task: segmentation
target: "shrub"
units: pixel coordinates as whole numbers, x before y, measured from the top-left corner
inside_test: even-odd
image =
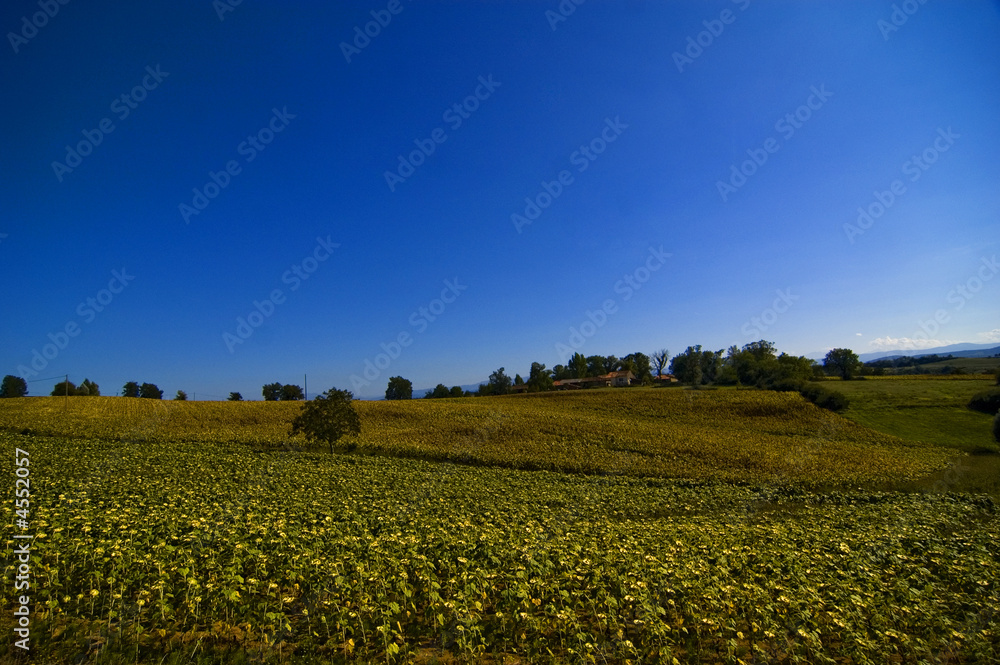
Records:
[[[842,393],[816,384],[810,383],[804,385],[800,392],[806,399],[820,407],[836,412],[846,409],[849,404],[849,399]]]
[[[974,410],[993,415],[997,414],[1000,409],[1000,388],[994,388],[978,393],[973,396],[967,406]]]

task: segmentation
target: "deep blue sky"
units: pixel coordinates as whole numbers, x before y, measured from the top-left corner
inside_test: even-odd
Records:
[[[0,9],[3,143],[0,160],[0,253],[7,286],[0,294],[0,374],[18,373],[55,338],[46,366],[28,378],[89,377],[112,395],[128,380],[156,382],[164,391],[223,397],[232,389],[257,399],[263,382],[299,383],[308,372],[310,393],[336,386],[378,396],[390,375],[409,377],[417,387],[478,382],[499,366],[526,375],[530,362],[559,363],[558,343],[592,355],[703,345],[714,350],[763,338],[801,355],[845,345],[859,352],[953,342],[999,342],[997,257],[1000,204],[1000,10],[994,2],[926,2],[892,32],[893,2],[586,2],[552,28],[559,2],[399,2],[400,11],[348,63],[341,46],[391,4],[244,1],[220,18],[212,2],[145,3],[69,2],[47,19],[36,1],[12,0]],[[392,191],[384,175],[439,129],[433,153]],[[401,332],[412,341],[367,387],[351,381]],[[223,339],[277,288],[284,298],[242,344]],[[236,173],[199,214],[184,216],[180,209],[233,160]],[[562,172],[567,185],[529,226],[511,221]],[[304,282],[287,272],[313,255],[319,238],[338,245]],[[846,229],[897,180],[893,203],[866,228]],[[441,296],[447,280],[458,280],[459,292],[432,323],[418,312]],[[718,189],[753,153],[768,160],[724,196]],[[613,312],[581,344],[570,335],[609,299]],[[84,132],[101,142],[69,173],[66,146],[89,149]],[[270,124],[278,110],[273,140],[259,151],[243,143]],[[121,269],[133,278],[119,294],[100,293]],[[479,91],[464,119],[444,112]],[[646,280],[637,291],[620,281],[627,275]],[[100,313],[85,301],[113,297]],[[50,391],[49,381],[30,384],[33,395]],[[594,150],[592,161],[576,152],[596,139]],[[913,164],[925,150],[934,164]],[[650,260],[650,248],[671,256]]]

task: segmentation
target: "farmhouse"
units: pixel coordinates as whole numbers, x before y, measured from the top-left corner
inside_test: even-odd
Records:
[[[631,385],[636,381],[636,377],[634,373],[625,369],[624,371],[611,372],[600,376],[557,380],[553,384],[557,390],[565,390],[580,389],[590,387],[622,387]]]

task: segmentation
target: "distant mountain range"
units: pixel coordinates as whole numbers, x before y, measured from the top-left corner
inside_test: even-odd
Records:
[[[951,355],[955,357],[976,358],[991,357],[1000,353],[1000,346],[993,344],[959,343],[940,347],[916,350],[903,350],[875,352],[859,354],[859,358],[863,363],[881,359],[891,359],[903,356],[918,357],[930,355]]]

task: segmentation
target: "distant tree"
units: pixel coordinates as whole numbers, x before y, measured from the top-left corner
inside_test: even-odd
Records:
[[[464,397],[463,389],[459,386],[453,386],[450,390],[450,397]]]
[[[162,399],[163,391],[158,388],[155,384],[148,383],[144,383],[140,386],[139,397],[151,399]]]
[[[400,376],[394,376],[389,379],[385,395],[385,400],[405,400],[412,399],[412,393],[413,391],[412,382]]]
[[[604,357],[603,370],[600,374],[606,374],[611,372],[620,370],[622,367],[622,361],[614,355],[611,355]]]
[[[123,387],[122,391],[122,395],[126,397],[140,397],[140,387],[138,383],[134,381],[128,381]]]
[[[86,377],[77,390],[77,394],[81,396],[100,396],[100,392],[99,385],[90,381]]]
[[[524,379],[522,378],[520,374],[516,374],[513,383],[513,385],[518,386],[523,386],[524,384]]]
[[[627,361],[629,366],[628,369],[634,373],[640,382],[648,384],[652,378],[651,361],[650,357],[640,352],[636,352],[624,357],[623,362]]]
[[[701,359],[702,349],[701,345],[687,347],[684,353],[679,355],[674,356],[670,363],[670,373],[674,375],[682,383],[693,385],[700,385],[703,377],[703,373],[701,369]]]
[[[22,397],[28,395],[28,390],[27,383],[24,378],[12,375],[6,375],[3,379],[0,385],[0,398],[9,398]]]
[[[474,396],[487,396],[493,393],[490,392],[491,388],[489,384],[479,384],[478,388]]]
[[[576,378],[596,377],[607,373],[605,367],[607,360],[606,356],[597,355],[593,355],[584,358],[582,363],[579,364],[574,362],[574,368],[577,374]],[[574,356],[574,361],[576,360],[576,356]]]
[[[559,364],[553,367],[553,371],[555,380],[562,380],[572,378],[571,370],[566,366]]]
[[[664,348],[656,351],[652,354],[651,359],[653,367],[655,367],[657,376],[662,375],[664,369],[667,365],[670,357],[668,350]]]
[[[350,434],[357,435],[361,431],[360,420],[352,404],[353,394],[349,391],[332,388],[302,405],[302,410],[292,423],[291,436],[301,433],[311,442],[315,441],[328,443],[333,454],[333,445],[344,436]],[[348,450],[354,450],[351,445]]]
[[[269,384],[265,384],[262,388],[262,394],[265,401],[278,401],[281,397],[283,385],[276,382]]]
[[[859,358],[852,350],[844,348],[834,348],[827,353],[823,362],[824,368],[833,373],[840,375],[843,380],[849,380],[854,377],[861,365]]]
[[[527,384],[530,391],[535,392],[553,390],[553,375],[552,370],[547,369],[545,365],[537,362],[533,362],[530,369],[529,378]]]
[[[502,367],[491,373],[489,380],[489,386],[490,394],[495,395],[505,395],[509,393],[512,383],[511,378],[503,372],[506,368]]]
[[[281,401],[298,401],[304,399],[304,394],[301,387],[293,384],[290,384],[281,386],[280,397]]]
[[[73,382],[65,380],[55,384],[50,396],[73,396],[77,394],[77,388]]]
[[[228,399],[228,401],[243,401],[243,398],[240,392],[230,392]]]
[[[188,397],[186,393],[182,390],[178,390],[175,396],[174,401],[187,401]]]
[[[715,383],[718,375],[722,369],[723,361],[722,350],[717,351],[703,351],[700,360],[700,365],[702,373],[702,383]]]
[[[432,391],[428,391],[427,397],[434,398],[445,398],[450,396],[450,392],[448,388],[443,384],[439,383]]]

